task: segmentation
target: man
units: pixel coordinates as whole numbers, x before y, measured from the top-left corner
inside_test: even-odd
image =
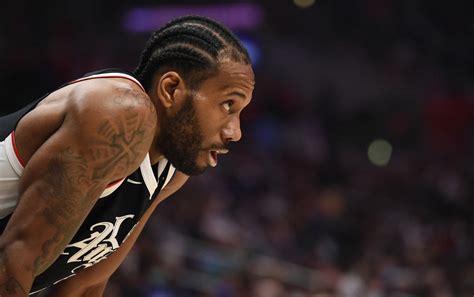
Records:
[[[25,296],[52,286],[52,296],[102,296],[107,280],[120,264],[132,246],[147,220],[158,204],[180,188],[189,176],[201,173],[209,166],[216,167],[218,155],[226,153],[228,143],[241,139],[239,115],[250,102],[254,85],[254,77],[248,54],[233,34],[219,24],[206,18],[192,16],[177,19],[153,34],[142,54],[140,62],[134,74],[116,70],[101,71],[72,82],[47,95],[16,113],[0,118],[0,199],[0,226],[3,231],[0,240],[0,296]]]

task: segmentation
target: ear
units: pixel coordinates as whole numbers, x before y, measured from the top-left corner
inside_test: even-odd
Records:
[[[162,105],[166,108],[170,108],[179,103],[183,97],[185,93],[186,88],[185,87],[184,81],[178,73],[173,71],[169,71],[164,73],[159,79],[158,84],[156,91],[157,92],[157,96]]]

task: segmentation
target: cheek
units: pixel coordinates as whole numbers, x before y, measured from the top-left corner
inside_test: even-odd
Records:
[[[212,121],[209,117],[209,120],[204,121],[201,127],[202,130],[203,140],[204,143],[212,143],[219,139],[220,132],[221,130],[221,126],[219,122],[217,121]]]
[[[201,131],[205,140],[210,138],[212,139],[219,135],[224,125],[226,115],[218,108],[221,106],[217,106],[217,108],[208,108],[207,111],[202,114],[204,115],[200,117],[200,123]]]

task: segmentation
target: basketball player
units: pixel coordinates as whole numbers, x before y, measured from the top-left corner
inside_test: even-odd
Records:
[[[0,296],[28,296],[51,286],[52,296],[102,296],[108,279],[124,259],[157,205],[180,188],[190,175],[200,174],[208,167],[217,165],[219,154],[227,153],[228,144],[241,138],[239,115],[250,102],[254,85],[254,77],[248,54],[234,35],[221,25],[207,18],[191,16],[177,19],[153,34],[143,52],[138,66],[133,74],[119,70],[107,70],[89,74],[65,85],[13,114],[0,118],[0,258]]]

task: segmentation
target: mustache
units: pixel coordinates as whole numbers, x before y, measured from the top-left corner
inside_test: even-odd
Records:
[[[229,148],[228,144],[214,144],[210,146],[205,149],[206,150],[229,150]]]

